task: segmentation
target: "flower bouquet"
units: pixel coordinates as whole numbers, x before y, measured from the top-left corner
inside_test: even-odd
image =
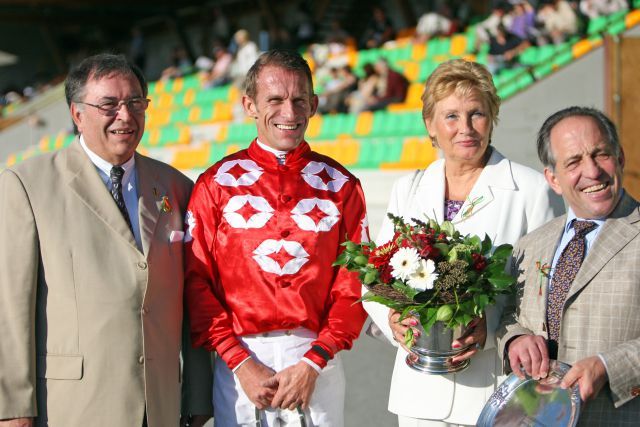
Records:
[[[418,317],[427,336],[433,329],[440,333],[465,328],[474,318],[482,316],[487,305],[495,303],[496,296],[512,292],[515,278],[505,272],[505,265],[513,247],[507,244],[501,245],[494,249],[490,238],[486,236],[483,241],[479,236],[462,236],[448,220],[440,224],[431,219],[424,221],[412,219],[412,223],[406,223],[402,218],[389,214],[395,230],[393,240],[379,247],[372,242],[358,244],[351,241],[343,243],[345,249],[333,263],[359,273],[359,279],[368,290],[361,300],[377,302],[402,313],[401,319],[411,315]],[[447,366],[447,359],[465,349],[452,349],[443,352],[429,353],[427,362],[440,357],[434,372],[426,369],[429,373],[451,372],[457,368],[464,369],[469,361],[461,367]],[[406,345],[411,348],[416,340],[410,327],[406,335]]]

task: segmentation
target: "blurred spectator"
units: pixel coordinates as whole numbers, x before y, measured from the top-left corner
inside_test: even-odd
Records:
[[[495,36],[490,37],[490,44],[488,60],[488,67],[492,74],[496,74],[500,70],[504,68],[511,68],[517,65],[517,56],[530,45],[528,41],[526,41],[507,31],[503,25],[499,25]]]
[[[547,0],[539,6],[537,17],[537,21],[543,24],[543,36],[555,44],[559,44],[565,41],[568,37],[577,33],[578,27],[578,21],[576,13],[568,2],[564,0]]]
[[[129,57],[130,61],[136,65],[144,72],[146,64],[146,45],[142,31],[138,27],[134,27],[131,32],[132,38],[130,44],[129,53]]]
[[[594,19],[602,16],[606,16],[620,11],[627,10],[629,7],[626,0],[581,0],[579,4],[580,12],[589,19]]]
[[[364,48],[378,48],[386,42],[394,39],[396,33],[391,22],[381,7],[375,6],[374,5],[372,18],[364,32],[361,45]]]
[[[210,72],[206,73],[203,80],[203,87],[206,88],[216,87],[225,85],[231,82],[230,71],[233,57],[221,43],[219,43],[214,46],[213,51],[214,62]]]
[[[475,28],[476,34],[476,44],[475,49],[479,50],[480,46],[489,42],[491,37],[495,37],[497,34],[498,25],[503,25],[508,29],[511,25],[511,18],[508,14],[511,8],[509,4],[505,2],[499,2],[494,8],[489,16],[484,20],[477,24]]]
[[[191,62],[185,49],[181,47],[177,46],[173,49],[170,61],[171,65],[163,70],[161,74],[161,80],[167,80],[173,78],[179,77],[191,73],[193,70],[193,65]]]
[[[527,40],[537,44],[540,32],[536,27],[536,14],[535,10],[527,0],[512,0],[513,8],[509,13],[511,24],[507,29],[509,32],[523,40]]]
[[[379,78],[372,64],[367,62],[363,67],[364,76],[358,82],[357,89],[348,96],[346,100],[346,104],[350,113],[356,114],[364,110],[368,104],[373,103]]]
[[[248,31],[241,29],[234,34],[234,41],[237,47],[234,60],[231,65],[230,76],[234,83],[238,87],[242,87],[246,74],[250,68],[257,59],[259,55],[259,51],[256,43],[251,40]]]
[[[319,112],[323,114],[330,113],[343,113],[347,111],[346,99],[357,87],[359,81],[348,64],[339,68],[334,68],[331,70],[334,77],[331,84],[323,93],[320,97]]]
[[[448,36],[454,32],[455,26],[451,18],[450,10],[445,4],[442,5],[437,12],[429,12],[422,15],[419,20],[416,27],[416,33],[414,39],[414,43],[426,43],[430,38],[438,36]]]
[[[372,112],[386,108],[389,104],[403,102],[406,97],[409,83],[405,76],[390,68],[386,59],[382,58],[375,63],[374,68],[379,77],[376,90],[376,94],[373,98],[373,102],[370,102],[364,109]]]

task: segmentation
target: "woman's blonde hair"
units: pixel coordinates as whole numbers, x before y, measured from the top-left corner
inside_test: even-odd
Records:
[[[454,93],[460,96],[468,96],[475,93],[480,96],[488,109],[488,116],[494,126],[497,125],[500,102],[491,74],[486,67],[478,63],[461,59],[454,59],[442,63],[435,69],[425,83],[425,89],[421,98],[423,103],[422,112],[423,120],[432,119],[436,103]]]

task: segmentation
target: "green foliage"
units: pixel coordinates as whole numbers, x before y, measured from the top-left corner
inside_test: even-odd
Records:
[[[474,317],[482,316],[487,306],[494,304],[496,295],[514,292],[515,278],[505,272],[506,263],[511,254],[512,245],[504,244],[494,248],[491,240],[486,234],[484,239],[474,235],[461,235],[450,221],[439,223],[432,219],[421,221],[414,218],[410,224],[399,217],[388,214],[394,225],[396,234],[390,243],[377,247],[374,242],[360,243],[345,241],[342,245],[344,249],[339,255],[333,265],[343,267],[352,272],[357,272],[359,279],[368,290],[360,300],[379,303],[402,313],[401,319],[412,314],[418,314],[425,330],[429,331],[436,321],[441,321],[451,328],[468,325]],[[433,288],[422,291],[397,278],[391,277],[389,260],[400,247],[412,247],[435,263],[437,276]],[[415,337],[407,335],[407,340],[413,342]],[[429,250],[421,252],[427,245]]]

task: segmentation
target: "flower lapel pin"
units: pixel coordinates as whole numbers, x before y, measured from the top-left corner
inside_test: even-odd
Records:
[[[467,205],[463,212],[462,213],[462,218],[463,220],[468,218],[469,216],[473,215],[474,209],[477,206],[483,201],[484,197],[483,196],[479,196],[472,199],[467,199]]]
[[[539,291],[538,295],[542,297],[542,285],[544,278],[548,278],[550,277],[551,269],[551,265],[547,263],[544,263],[540,261],[536,261],[535,265],[538,273]]]
[[[166,195],[159,196],[159,194],[156,188],[153,188],[153,193],[155,197],[160,197],[160,200],[156,202],[160,211],[166,213],[171,213],[173,209],[169,199]]]

